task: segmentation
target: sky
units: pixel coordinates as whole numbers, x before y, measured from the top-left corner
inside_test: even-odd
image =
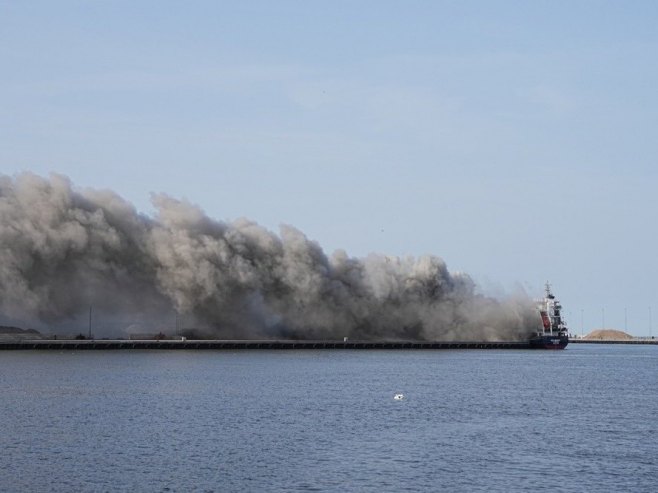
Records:
[[[657,242],[658,126],[658,3],[653,1],[275,1],[10,1],[0,0],[0,174],[12,176],[22,172],[67,175],[78,188],[112,189],[147,214],[152,214],[151,194],[162,192],[200,206],[209,216],[227,222],[244,216],[276,232],[282,223],[295,226],[330,253],[339,248],[358,258],[373,252],[402,256],[439,255],[451,271],[469,273],[484,293],[499,296],[521,289],[533,297],[542,296],[544,283],[550,280],[574,334],[606,326],[641,336],[658,334]]]

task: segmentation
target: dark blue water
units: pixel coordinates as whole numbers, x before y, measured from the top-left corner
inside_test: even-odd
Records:
[[[0,399],[2,411],[0,491],[420,491],[658,491],[658,435],[655,430],[658,410],[658,346],[571,345],[564,351],[478,350],[456,351],[288,351],[0,352]],[[395,392],[404,392],[405,400],[392,399]]]

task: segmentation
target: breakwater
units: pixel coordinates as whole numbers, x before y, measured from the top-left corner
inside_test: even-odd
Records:
[[[342,341],[320,340],[93,340],[38,340],[0,341],[0,350],[118,350],[122,349],[143,350],[260,350],[340,349],[345,350],[401,349],[527,349],[531,346],[526,342],[448,342],[426,341]]]
[[[444,350],[451,349],[530,349],[529,342],[491,342],[455,341],[451,342],[429,341],[343,341],[321,340],[176,340],[169,339],[159,340],[152,339],[146,340],[105,339],[75,340],[71,339],[61,340],[20,340],[0,341],[0,350],[152,350],[263,350],[336,349],[340,350],[405,349],[413,350],[422,349]],[[658,345],[658,339],[611,340],[591,340],[571,339],[568,344],[617,344]]]
[[[658,340],[654,339],[635,339],[613,340],[584,339],[570,339],[569,343],[572,344],[626,344],[649,345],[658,345]]]

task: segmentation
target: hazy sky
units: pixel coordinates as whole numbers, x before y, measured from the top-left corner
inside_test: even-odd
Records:
[[[330,252],[340,247],[356,257],[375,252],[397,255],[435,254],[444,258],[451,270],[468,272],[488,293],[509,292],[521,285],[531,296],[541,296],[545,280],[551,280],[574,332],[587,331],[604,325],[647,336],[653,308],[653,336],[658,333],[657,187],[658,183],[658,1],[264,1],[0,1],[0,173],[12,175],[27,170],[46,176],[52,172],[67,175],[79,187],[111,188],[149,214],[151,192],[164,192],[200,205],[211,217],[229,220],[245,216],[275,231],[283,223],[296,226]]]

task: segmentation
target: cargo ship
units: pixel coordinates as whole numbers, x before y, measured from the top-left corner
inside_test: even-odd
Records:
[[[529,342],[531,348],[546,349],[564,349],[567,345],[569,341],[568,330],[562,319],[561,312],[562,307],[551,291],[550,285],[547,281],[545,288],[545,295],[543,299],[538,302],[538,306],[542,324],[540,329],[530,338]]]

